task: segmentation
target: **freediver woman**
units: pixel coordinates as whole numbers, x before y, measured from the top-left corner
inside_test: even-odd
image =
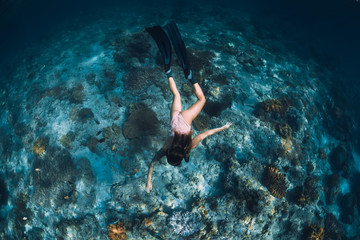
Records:
[[[173,95],[173,101],[170,113],[171,121],[171,134],[166,141],[164,145],[154,156],[149,166],[147,180],[146,190],[149,194],[152,188],[151,178],[152,180],[152,173],[155,165],[162,157],[166,155],[168,163],[174,166],[179,166],[184,158],[187,163],[190,158],[190,151],[196,147],[205,138],[216,133],[229,128],[233,124],[228,122],[224,126],[208,130],[192,138],[192,133],[191,126],[192,122],[200,112],[205,104],[206,99],[200,86],[196,81],[188,61],[185,46],[175,22],[169,22],[164,28],[168,34],[166,34],[162,27],[158,26],[151,27],[146,29],[154,39],[160,51],[164,61],[165,71],[167,76],[170,89]],[[189,80],[193,87],[196,96],[198,100],[188,109],[182,111],[181,104],[181,97],[178,91],[172,74],[171,65],[172,48],[171,47],[170,40],[184,72],[185,78]]]

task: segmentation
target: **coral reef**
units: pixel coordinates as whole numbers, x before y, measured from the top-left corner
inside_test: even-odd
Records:
[[[125,240],[127,239],[126,230],[124,223],[120,220],[115,223],[108,226],[108,235],[110,240]]]
[[[266,167],[264,171],[262,181],[263,179],[263,184],[267,187],[269,191],[274,197],[278,198],[282,198],[286,196],[287,186],[286,188],[285,176],[282,174],[278,172],[278,169],[272,166],[268,166],[270,167]]]
[[[185,237],[190,236],[200,230],[201,224],[201,217],[199,213],[195,212],[191,212],[185,211],[186,212],[180,211],[176,211],[169,217],[169,222],[173,229],[174,233]]]

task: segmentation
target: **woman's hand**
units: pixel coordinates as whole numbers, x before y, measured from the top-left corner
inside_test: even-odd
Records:
[[[222,130],[228,129],[232,124],[231,122],[227,122],[224,126],[221,127]]]
[[[148,182],[146,188],[146,192],[149,193],[150,193],[151,189],[152,191],[152,186],[151,182]]]

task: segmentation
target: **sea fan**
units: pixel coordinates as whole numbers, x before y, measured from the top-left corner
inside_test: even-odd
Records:
[[[193,212],[195,213],[189,212],[184,212],[178,211],[173,213],[173,214],[170,218],[170,225],[173,227],[174,233],[178,234],[182,236],[189,236],[196,232],[200,229],[201,223],[201,217],[199,213]]]

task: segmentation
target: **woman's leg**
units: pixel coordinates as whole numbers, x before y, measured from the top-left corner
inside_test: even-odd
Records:
[[[171,113],[171,119],[180,112],[181,112],[181,98],[176,86],[176,84],[173,78],[174,77],[169,77],[168,80],[170,89],[173,95],[174,96],[171,110],[170,115]]]
[[[205,104],[206,100],[206,99],[199,84],[197,83],[193,84],[193,85],[196,97],[198,98],[197,102],[193,104],[190,108],[186,110],[181,113],[186,122],[190,125],[191,125],[192,121],[195,119],[202,109]]]

